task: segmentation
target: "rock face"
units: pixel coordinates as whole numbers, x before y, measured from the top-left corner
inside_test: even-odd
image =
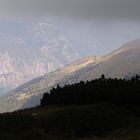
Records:
[[[48,92],[51,88],[57,86],[55,85],[60,84],[62,86],[66,84],[70,84],[78,82],[82,80],[84,81],[89,80],[100,77],[103,73],[107,77],[115,77],[122,78],[128,76],[126,75],[130,75],[139,74],[140,72],[140,40],[136,40],[134,41],[129,43],[125,45],[111,53],[107,55],[99,57],[89,57],[81,59],[72,64],[40,77],[20,86],[13,91],[7,96],[1,98],[0,103],[0,111],[2,112],[15,110],[28,107],[32,107],[39,104],[41,98],[43,93]]]
[[[21,32],[21,36],[20,37],[14,34],[6,33],[0,33],[0,45],[1,43],[0,50],[0,95],[5,93],[7,91],[12,90],[16,87],[32,79],[45,74],[51,72],[72,62],[80,58],[80,56],[79,55],[65,35],[57,30],[54,25],[51,24],[46,22],[47,23],[38,23],[31,25],[28,29],[24,28],[24,32]]]

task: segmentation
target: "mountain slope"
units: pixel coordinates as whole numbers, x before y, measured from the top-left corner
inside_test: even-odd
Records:
[[[96,67],[97,68],[91,69],[87,72],[82,74],[81,79],[90,79],[94,77],[100,77],[100,75],[104,73],[106,76],[107,77],[114,77],[121,78],[129,74],[130,75],[139,74],[140,72],[140,40],[136,40],[131,42],[127,44],[126,44],[117,50],[104,57],[104,62]]]
[[[41,97],[44,92],[49,92],[50,89],[58,84],[62,86],[65,84],[70,84],[78,82],[82,80],[86,81],[87,80],[91,80],[95,78],[97,78],[101,76],[101,74],[105,74],[107,78],[108,77],[115,77],[122,78],[128,75],[132,75],[140,73],[140,40],[136,40],[134,41],[129,43],[123,46],[117,50],[107,55],[99,57],[88,57],[80,60],[72,64],[58,70],[54,72],[47,74],[44,76],[35,79],[17,88],[13,91],[7,96],[1,99],[0,104],[0,110],[1,112],[6,111],[11,111],[22,108],[29,107],[39,104],[40,100]]]

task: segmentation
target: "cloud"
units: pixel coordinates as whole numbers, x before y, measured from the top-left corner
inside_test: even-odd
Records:
[[[138,20],[140,19],[140,7],[139,9],[140,4],[140,0],[0,0],[0,17],[7,17],[7,18],[24,16],[25,17],[35,16],[36,17],[52,15],[53,16],[63,17],[82,18],[95,19],[93,18],[108,19],[118,19],[118,18]]]

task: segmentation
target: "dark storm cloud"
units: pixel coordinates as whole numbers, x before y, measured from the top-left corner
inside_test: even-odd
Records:
[[[57,16],[72,17],[87,18],[91,19],[96,18],[115,19],[119,18],[134,19],[139,20],[140,18],[140,0],[0,0],[0,15],[1,17],[24,16],[45,16],[50,15]]]

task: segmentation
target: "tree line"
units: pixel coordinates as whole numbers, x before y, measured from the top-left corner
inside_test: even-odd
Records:
[[[108,78],[108,79],[103,75],[102,74],[101,78],[90,81],[82,82],[71,85],[65,85],[64,87],[60,87],[59,84],[56,88],[52,88],[50,92],[51,93],[45,93],[42,98],[40,104],[41,106],[52,105],[66,105],[75,104],[79,105],[84,104],[90,104],[100,102],[111,102],[119,104],[127,104],[129,105],[140,104],[140,77],[137,75],[133,77],[129,80],[113,78]]]

